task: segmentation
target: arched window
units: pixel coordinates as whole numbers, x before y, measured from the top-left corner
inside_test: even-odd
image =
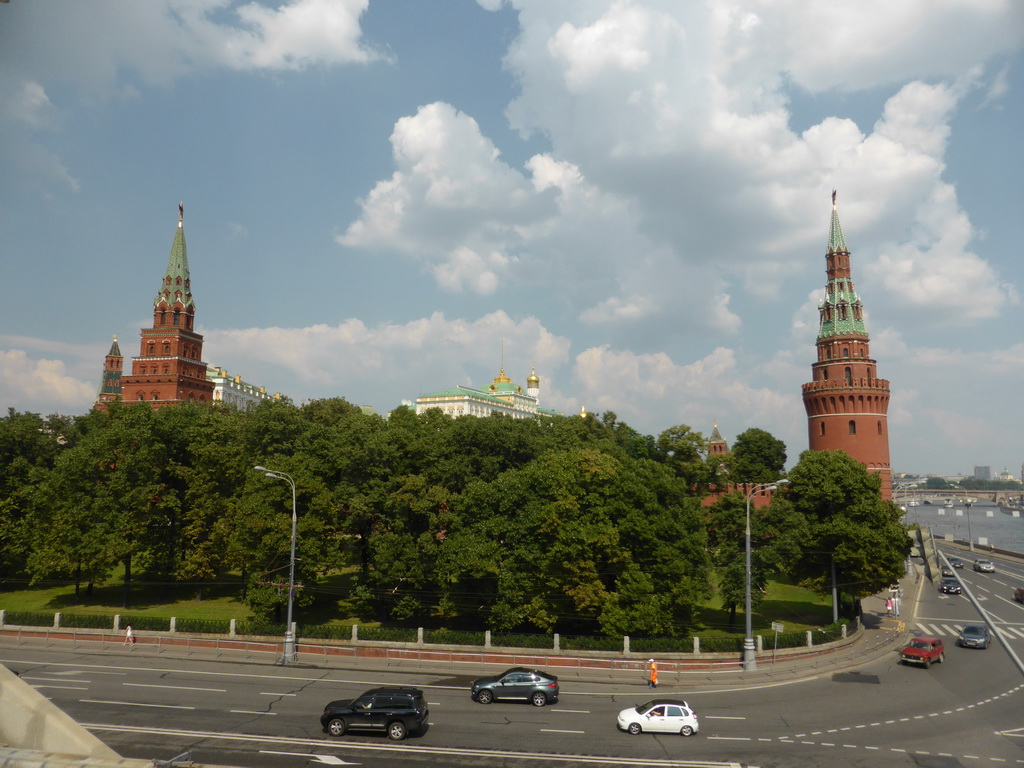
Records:
[[[881,420],[877,420],[877,433],[882,436],[882,424]]]
[[[847,366],[844,370],[844,376],[846,384],[852,384],[852,371],[851,367]]]
[[[180,311],[175,310],[173,314],[173,326],[180,326]]]
[[[164,353],[170,353],[170,344],[165,342],[164,347]]]
[[[822,420],[822,422],[819,422],[819,432],[820,436],[824,436],[825,434],[825,424]]]
[[[822,375],[821,377],[824,382],[828,379],[828,367],[826,366],[821,368]]]
[[[852,435],[856,435],[856,425],[855,420],[850,420],[849,423],[849,434]]]
[[[848,347],[844,347],[842,353],[843,358],[849,358],[849,351]]]
[[[147,346],[147,355],[154,355],[155,353],[155,346],[153,342],[149,342]]]

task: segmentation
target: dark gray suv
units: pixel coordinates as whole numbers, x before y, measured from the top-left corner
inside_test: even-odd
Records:
[[[324,731],[335,737],[340,737],[350,730],[360,730],[386,732],[391,740],[403,740],[409,733],[421,731],[429,714],[422,690],[405,687],[382,687],[369,690],[353,700],[337,700],[327,704],[321,717],[321,724]]]
[[[511,700],[528,701],[535,706],[541,707],[558,701],[559,686],[555,675],[537,670],[520,667],[513,667],[498,675],[474,680],[471,686],[471,698],[481,704],[488,704],[497,700]]]

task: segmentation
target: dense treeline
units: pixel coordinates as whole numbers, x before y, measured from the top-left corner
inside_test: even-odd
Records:
[[[927,477],[925,485],[926,490],[950,490],[954,489],[988,491],[1011,490],[1020,490],[1022,486],[1019,480],[983,480],[967,477],[953,483],[941,477]]]
[[[242,596],[259,616],[270,616],[286,598],[279,585],[287,578],[291,525],[291,487],[254,470],[258,464],[293,476],[297,491],[297,601],[309,602],[323,576],[349,568],[358,574],[350,598],[364,615],[385,619],[413,619],[495,629],[669,636],[687,633],[693,610],[717,588],[734,610],[742,591],[743,494],[725,494],[710,509],[700,504],[710,489],[721,491],[731,482],[773,482],[786,464],[785,445],[760,429],[737,437],[733,453],[709,460],[705,438],[685,426],[673,427],[654,439],[618,421],[614,414],[515,421],[504,417],[452,419],[435,410],[419,416],[403,406],[384,419],[336,398],[306,403],[265,402],[251,411],[186,404],[154,411],[144,404],[120,405],[75,418],[11,412],[0,423],[0,579],[69,580],[82,590],[124,568],[124,605],[130,604],[132,580],[203,587],[231,575],[242,580]],[[834,558],[847,595],[867,595],[898,577],[907,548],[897,508],[878,499],[878,480],[840,453],[804,454],[785,493],[754,515],[757,580],[773,572],[791,572],[822,590]]]

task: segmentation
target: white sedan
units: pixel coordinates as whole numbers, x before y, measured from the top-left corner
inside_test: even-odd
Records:
[[[678,733],[684,736],[691,736],[699,730],[698,717],[685,701],[676,699],[658,698],[635,707],[623,710],[618,714],[617,723],[618,728],[635,735],[643,732]]]

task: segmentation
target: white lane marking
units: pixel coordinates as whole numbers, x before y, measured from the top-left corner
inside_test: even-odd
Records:
[[[554,712],[567,713],[571,713],[590,714],[590,711],[586,710],[580,710],[558,709],[553,709],[550,711]]]
[[[191,706],[171,705],[163,705],[111,700],[81,699],[79,703],[91,703],[117,705],[146,707],[155,708],[163,708],[189,710],[193,710],[196,708]]]
[[[345,761],[333,755],[320,755],[308,753],[298,753],[277,751],[265,750],[260,750],[260,754],[266,754],[286,756],[308,757],[319,763],[333,765],[361,765],[361,763],[353,763]]]
[[[722,716],[704,715],[703,719],[707,720],[708,719],[736,720],[746,720],[745,716]]]
[[[258,711],[238,710],[228,710],[232,713],[245,714],[260,715],[275,716],[279,713],[275,712]]]
[[[260,692],[259,696],[260,695],[277,696],[287,696],[294,697],[298,694],[290,693],[266,692]]]
[[[203,688],[188,686],[175,686],[156,684],[123,683],[124,686],[150,688],[197,691],[214,692],[226,692],[226,689]]]
[[[753,740],[749,737],[733,737],[711,736],[706,737],[710,740],[721,740],[744,741],[748,741]]]
[[[49,688],[72,690],[79,690],[84,691],[89,689],[86,687],[71,686],[55,685],[33,685],[32,687],[37,690],[42,689],[51,689]]]
[[[563,733],[580,734],[584,734],[586,731],[578,730],[572,730],[550,729],[539,729],[543,732]]]
[[[82,683],[91,683],[91,681],[78,679],[70,680],[66,677],[60,678],[54,678],[30,676],[22,676],[21,679],[26,680],[37,680],[51,682],[56,682],[65,683],[69,682]]]

